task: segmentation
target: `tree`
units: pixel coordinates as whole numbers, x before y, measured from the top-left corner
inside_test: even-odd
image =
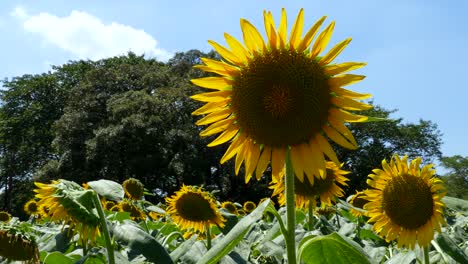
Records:
[[[448,196],[451,196],[463,199],[468,200],[468,157],[464,157],[459,155],[447,157],[442,157],[441,160],[443,166],[448,169],[448,172],[444,175],[443,179],[446,185],[448,192]]]

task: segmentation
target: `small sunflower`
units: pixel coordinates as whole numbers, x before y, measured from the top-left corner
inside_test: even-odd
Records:
[[[356,192],[356,194],[352,195],[350,201],[349,199],[349,203],[353,206],[357,208],[363,209],[364,205],[369,201],[365,199],[365,195],[363,191],[359,191],[361,192]],[[350,208],[349,212],[354,216],[357,217],[363,216],[367,216],[367,213],[365,212],[359,211],[353,208]]]
[[[24,261],[26,262],[31,261],[31,263],[39,263],[39,252],[37,244],[33,238],[30,238],[18,231],[14,232],[10,232],[9,230],[0,230],[0,257],[2,257],[11,260]]]
[[[137,206],[130,201],[128,200],[123,200],[118,205],[121,212],[126,212],[130,213],[130,215],[131,219],[137,221],[146,219],[146,216],[144,212]]]
[[[152,211],[151,210],[148,214],[151,218],[152,219],[155,221],[159,220],[160,218],[164,216],[164,214],[162,214]]]
[[[325,206],[327,207],[322,207],[315,210],[315,213],[318,215],[322,215],[326,217],[331,216],[329,215],[334,214],[336,213],[336,209],[334,207],[330,206]]]
[[[39,207],[36,200],[32,199],[31,198],[24,206],[24,211],[29,215],[35,216],[40,214]]]
[[[255,203],[251,201],[248,201],[244,203],[243,208],[243,209],[246,214],[250,213],[256,208],[256,204]]]
[[[417,158],[409,162],[407,155],[401,158],[397,155],[393,155],[389,165],[386,160],[381,161],[383,170],[379,169],[374,169],[367,181],[368,185],[374,189],[365,190],[365,197],[369,202],[364,205],[364,209],[368,210],[369,222],[374,223],[373,228],[374,231],[385,238],[387,242],[394,240],[398,241],[398,247],[404,247],[413,248],[417,242],[422,248],[429,245],[434,236],[434,229],[441,233],[441,225],[447,225],[443,216],[444,203],[441,200],[446,191],[441,179],[434,177],[436,172],[433,168],[433,163],[420,168],[422,158]]]
[[[240,214],[239,213],[237,209],[237,206],[233,203],[229,201],[228,201],[221,203],[221,207],[225,209],[231,213],[236,215]]]
[[[183,185],[181,189],[172,196],[165,199],[168,204],[166,211],[177,225],[178,225],[183,229],[189,229],[191,228],[199,232],[205,233],[206,226],[216,225],[220,227],[224,227],[224,222],[226,221],[222,215],[217,210],[215,201],[208,192],[203,191],[201,187],[189,186]]]
[[[307,208],[311,199],[314,203],[315,208],[315,199],[320,197],[321,207],[331,206],[337,197],[342,197],[344,193],[340,186],[347,186],[346,182],[348,179],[344,176],[350,172],[342,170],[333,162],[326,162],[326,178],[317,178],[314,182],[310,183],[308,178],[304,178],[303,182],[299,181],[296,176],[294,183],[295,189],[296,208]],[[270,188],[274,190],[272,196],[278,196],[278,202],[282,207],[285,203],[285,195],[284,188],[285,190],[284,177],[280,177],[278,182],[272,181]]]
[[[11,216],[8,212],[2,211],[0,211],[0,222],[7,222],[7,223],[11,220]]]
[[[128,178],[130,179],[125,180],[122,185],[124,190],[127,197],[133,200],[141,200],[143,196],[144,192],[144,186],[138,179],[132,178]]]
[[[205,58],[201,59],[204,64],[195,66],[204,71],[214,73],[220,76],[193,79],[192,84],[215,91],[193,95],[192,99],[207,103],[192,113],[194,115],[207,115],[195,123],[199,125],[210,125],[199,134],[205,137],[221,133],[208,147],[216,146],[230,141],[230,145],[221,160],[221,164],[235,156],[235,171],[237,175],[243,162],[245,169],[245,182],[249,181],[253,174],[260,179],[271,160],[273,178],[278,179],[285,163],[286,151],[290,148],[293,167],[297,178],[302,182],[305,174],[313,184],[313,177],[325,178],[325,155],[338,165],[339,162],[334,151],[326,137],[338,144],[349,149],[357,149],[357,144],[351,132],[343,123],[350,122],[364,122],[368,117],[354,114],[348,111],[371,109],[371,106],[355,100],[370,98],[369,94],[361,94],[342,88],[362,80],[365,76],[344,73],[362,67],[366,63],[352,62],[330,64],[350,42],[351,38],[342,41],[329,50],[325,55],[321,56],[331,37],[336,22],[331,22],[318,36],[312,46],[313,40],[326,17],[320,19],[303,35],[304,13],[301,9],[292,27],[289,39],[287,35],[287,21],[285,8],[283,9],[280,24],[276,27],[271,12],[264,11],[264,21],[266,33],[266,42],[258,30],[248,21],[242,18],[240,22],[245,46],[226,32],[225,37],[229,49],[211,40],[209,42],[222,58],[221,61]]]
[[[112,208],[117,204],[113,201],[105,201],[103,205],[104,209],[108,211],[112,211]]]

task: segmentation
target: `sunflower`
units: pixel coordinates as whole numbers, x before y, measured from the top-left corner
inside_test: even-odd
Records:
[[[264,22],[267,37],[265,41],[257,29],[248,21],[244,19],[240,21],[245,46],[226,32],[225,37],[229,49],[211,40],[209,42],[222,58],[221,61],[204,58],[200,59],[205,64],[194,66],[204,71],[217,74],[217,77],[208,77],[191,80],[194,85],[215,91],[193,95],[192,99],[207,103],[192,113],[194,115],[207,115],[195,123],[199,125],[210,125],[199,134],[206,136],[222,133],[207,146],[211,147],[230,141],[230,145],[219,162],[223,163],[235,156],[235,172],[237,176],[243,162],[245,166],[245,182],[249,181],[253,173],[259,180],[271,160],[273,178],[278,179],[285,163],[286,151],[290,148],[292,164],[297,178],[302,182],[305,174],[312,184],[314,177],[325,178],[325,159],[324,154],[338,165],[339,161],[327,138],[344,147],[356,150],[357,144],[351,132],[343,123],[367,121],[367,117],[354,114],[347,110],[368,110],[372,106],[355,100],[369,98],[369,94],[361,94],[348,90],[342,87],[361,81],[366,76],[343,73],[365,66],[365,63],[351,62],[330,64],[350,42],[351,38],[342,41],[321,56],[331,37],[335,23],[331,22],[318,36],[312,46],[313,39],[326,17],[319,19],[303,36],[304,13],[302,8],[293,25],[288,39],[286,12],[283,8],[279,28],[275,27],[272,14],[264,10]]]
[[[236,215],[240,214],[239,213],[237,209],[237,206],[232,202],[228,201],[221,203],[221,207],[225,209],[231,213]]]
[[[103,206],[105,210],[110,211],[111,211],[111,209],[117,204],[113,201],[106,201],[108,200],[104,201]]]
[[[29,215],[35,216],[40,214],[39,207],[36,200],[32,199],[31,198],[24,206],[24,211]]]
[[[441,233],[441,225],[447,225],[443,216],[444,203],[441,200],[446,192],[445,188],[441,179],[434,177],[435,173],[432,163],[420,168],[422,158],[417,158],[409,162],[407,155],[401,158],[397,155],[393,155],[389,165],[386,160],[381,161],[383,170],[379,169],[374,169],[372,174],[370,174],[367,183],[373,188],[365,191],[365,197],[369,202],[364,205],[364,209],[368,210],[369,222],[373,223],[373,230],[380,235],[385,238],[387,242],[394,240],[398,241],[398,247],[404,247],[413,248],[417,242],[422,248],[429,245],[434,236],[434,229]]]
[[[0,222],[7,222],[7,223],[11,220],[11,216],[8,212],[2,211],[0,211]]]
[[[39,263],[39,252],[37,244],[33,238],[28,236],[28,234],[24,234],[20,231],[16,230],[13,233],[9,230],[0,230],[0,256],[7,259],[12,260],[24,261],[26,263]]]
[[[69,224],[71,229],[79,233],[81,239],[95,241],[96,237],[100,235],[99,228],[99,217],[95,211],[92,196],[95,195],[94,191],[88,190],[73,182],[61,179],[59,180],[54,180],[49,184],[35,182],[37,188],[34,190],[38,199],[37,203],[43,216],[50,217],[51,221],[64,222],[64,224]]]
[[[357,190],[356,193],[357,194],[352,195],[349,201],[350,204],[354,207],[358,208],[363,209],[364,205],[369,201],[365,199],[365,195],[363,191],[358,192]],[[349,212],[354,216],[357,217],[363,216],[367,216],[367,213],[362,211],[359,211],[353,208],[350,208]]]
[[[294,183],[294,187],[296,203],[296,208],[307,208],[311,199],[314,203],[314,208],[316,198],[320,198],[321,207],[331,206],[337,197],[342,197],[344,193],[340,186],[347,186],[346,182],[348,179],[344,176],[350,172],[342,170],[333,162],[328,161],[326,164],[326,178],[322,179],[322,178],[317,179],[312,183],[310,183],[308,178],[304,178],[303,182],[297,180],[297,175]],[[285,203],[285,194],[284,190],[285,186],[284,181],[284,177],[280,177],[280,181],[272,181],[270,188],[274,190],[272,196],[278,196],[278,202],[282,207]],[[284,170],[282,174],[284,174]]]
[[[142,199],[144,192],[144,186],[138,179],[132,178],[128,178],[130,179],[125,180],[122,185],[126,195],[131,199],[134,200],[138,200]]]
[[[244,203],[243,208],[243,209],[246,214],[250,213],[256,208],[256,204],[255,203],[251,201],[248,201]]]
[[[215,201],[208,192],[203,191],[201,187],[189,186],[183,185],[181,189],[172,196],[165,199],[168,204],[166,211],[169,214],[173,221],[183,229],[189,229],[191,228],[199,232],[204,233],[207,226],[216,225],[222,228],[226,220],[224,218],[217,210]]]
[[[146,219],[146,216],[144,212],[137,206],[130,201],[128,200],[123,200],[118,205],[121,212],[126,212],[130,213],[130,215],[131,219],[137,221]]]

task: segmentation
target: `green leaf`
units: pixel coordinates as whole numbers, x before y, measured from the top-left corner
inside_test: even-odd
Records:
[[[101,180],[87,182],[89,183],[87,184],[95,191],[100,195],[104,197],[109,200],[118,201],[122,200],[124,196],[124,191],[122,186],[118,183],[113,181],[103,179],[99,179]]]
[[[386,118],[376,117],[368,116],[368,119],[365,121],[362,122],[376,122],[389,121],[393,121],[390,119]]]
[[[113,227],[114,238],[118,241],[128,245],[129,249],[134,253],[143,255],[151,262],[165,264],[165,263],[172,264],[173,262],[171,258],[162,245],[158,243],[156,239],[135,225],[130,223],[123,224],[119,224]]]
[[[369,239],[374,240],[374,241],[383,243],[384,241],[383,239],[370,230],[366,229],[360,229],[358,235],[361,240],[367,240]]]
[[[456,261],[459,263],[468,263],[468,257],[457,245],[448,235],[444,234],[440,234],[436,239],[437,242],[440,247],[444,252],[445,253],[451,257]]]
[[[217,263],[221,258],[227,254],[242,240],[245,235],[251,228],[252,224],[256,222],[262,218],[263,213],[270,203],[270,199],[267,199],[256,208],[253,212],[248,215],[244,216],[231,230],[227,235],[216,243],[197,263],[200,264],[208,264]]]
[[[337,233],[334,233],[326,236],[306,237],[304,243],[301,242],[298,251],[298,259],[302,259],[307,264],[311,263],[316,264],[320,263],[323,264],[329,264],[340,263],[344,264],[349,263],[349,264],[360,263],[370,263],[369,259],[364,255],[363,251],[356,248],[356,246],[351,244]]]
[[[170,256],[173,261],[176,261],[187,252],[188,252],[196,241],[197,236],[193,236],[188,240],[187,240],[179,245],[175,250],[170,253]]]
[[[465,213],[463,214],[468,214],[468,201],[461,199],[457,199],[459,198],[445,196],[445,197],[442,198],[442,200],[446,205],[449,208],[458,211]]]
[[[416,259],[415,253],[412,251],[407,251],[409,252],[405,252],[399,253],[395,255],[384,264],[410,264],[415,263],[412,261]]]
[[[49,254],[44,258],[44,264],[73,264],[74,262],[73,258],[68,257],[63,254],[64,253],[58,252],[57,251]]]

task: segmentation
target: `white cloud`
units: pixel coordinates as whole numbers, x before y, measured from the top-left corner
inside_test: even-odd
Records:
[[[156,57],[158,59],[164,61],[172,57],[172,54],[163,49],[157,48],[157,41],[145,31],[115,22],[108,24],[104,24],[100,19],[85,12],[79,11],[72,11],[69,16],[60,17],[47,13],[40,13],[36,15],[29,15],[22,7],[17,7],[10,14],[23,22],[23,27],[26,31],[40,35],[46,42],[70,53],[74,56],[80,59],[98,59],[125,54],[129,51],[139,54],[143,54]]]

